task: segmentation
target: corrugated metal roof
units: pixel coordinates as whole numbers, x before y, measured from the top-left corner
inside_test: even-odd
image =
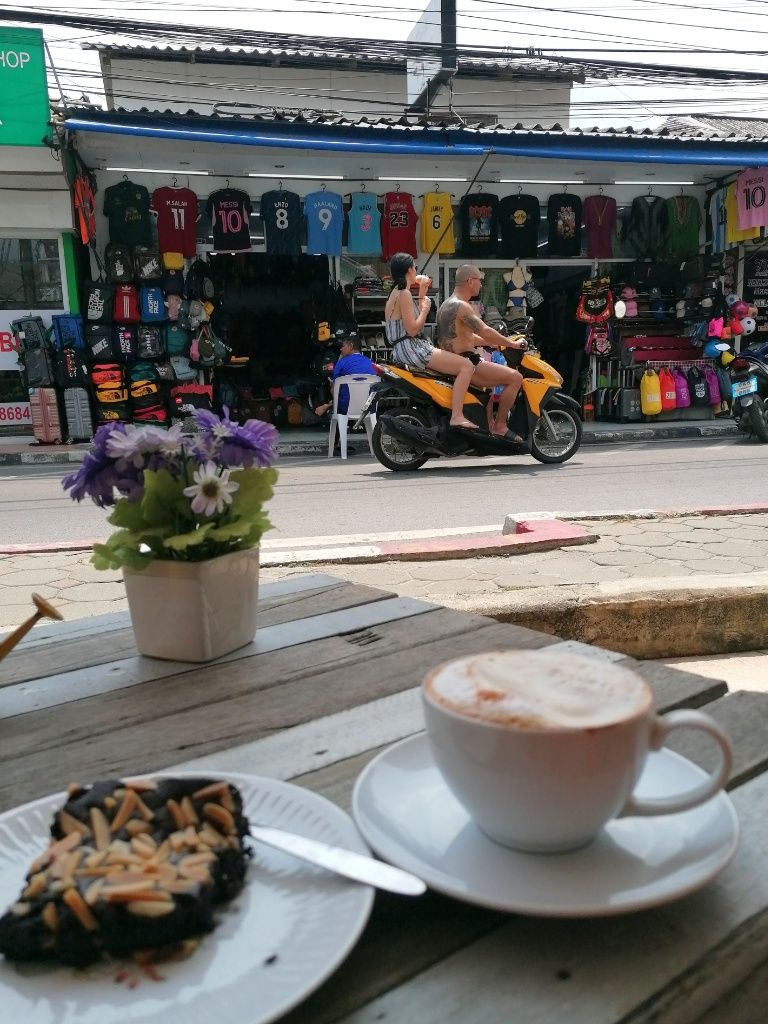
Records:
[[[668,118],[661,127],[677,133],[682,137],[691,137],[692,133],[702,133],[709,138],[768,139],[768,119],[740,117],[724,115],[696,114]]]

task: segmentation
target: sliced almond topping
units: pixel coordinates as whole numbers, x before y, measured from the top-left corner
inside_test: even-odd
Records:
[[[110,875],[114,872],[114,866],[103,865],[101,866],[87,867],[79,868],[73,872],[74,878],[93,878],[106,877]]]
[[[154,884],[154,879],[148,879],[145,873],[140,870],[128,870],[126,871],[112,871],[110,875],[106,877],[106,883],[110,886],[118,886],[136,884],[145,885],[151,888]]]
[[[93,931],[97,929],[97,922],[90,909],[76,888],[72,887],[67,889],[63,894],[62,899],[67,906],[78,919],[84,928],[88,931]]]
[[[114,796],[108,794],[103,800],[103,804],[106,809],[111,811],[117,806],[117,802]]]
[[[55,859],[50,869],[50,877],[63,879],[71,876],[78,866],[80,862],[80,854],[77,850],[72,852],[63,854]]]
[[[220,797],[224,790],[228,788],[228,783],[222,780],[210,784],[193,793],[193,799],[206,801],[211,798],[215,798]]]
[[[101,809],[97,807],[92,807],[90,811],[91,824],[94,838],[94,844],[97,850],[105,850],[109,847],[111,838],[110,827],[106,817]]]
[[[56,904],[49,901],[44,905],[41,915],[42,921],[51,932],[57,931],[58,927],[58,914]]]
[[[99,898],[105,883],[103,879],[99,878],[92,882],[85,891],[84,895],[84,899],[87,905],[91,906],[95,905]]]
[[[137,809],[140,815],[148,822],[154,820],[154,813],[144,802],[138,794],[136,795]]]
[[[185,844],[191,848],[197,848],[199,838],[197,831],[193,825],[188,825],[184,831]]]
[[[167,862],[160,864],[148,864],[146,870],[146,875],[152,879],[156,879],[161,885],[165,885],[177,879],[177,870],[175,866]]]
[[[209,802],[203,805],[203,814],[216,825],[222,828],[227,832],[235,832],[235,822],[231,812],[219,804]]]
[[[177,829],[181,830],[185,828],[187,824],[180,806],[174,799],[168,799],[166,802],[166,807]]]
[[[191,879],[175,879],[164,884],[167,891],[173,894],[188,894],[193,893],[197,890],[199,883]]]
[[[107,854],[107,865],[127,867],[140,867],[145,863],[144,858],[132,852],[128,853],[117,852],[111,853]]]
[[[209,822],[205,822],[199,832],[199,839],[206,844],[214,849],[222,847],[226,845],[226,838],[216,829]]]
[[[30,877],[46,868],[50,863],[53,857],[52,850],[55,844],[51,844],[51,846],[42,854],[35,859],[30,866],[29,873],[28,873]]]
[[[128,790],[116,814],[111,823],[111,832],[117,832],[122,828],[132,816],[134,811],[137,810],[137,794],[131,790]]]
[[[126,832],[132,837],[142,834],[149,834],[151,831],[151,825],[142,819],[136,818],[132,818],[126,822],[124,827]]]
[[[136,882],[113,886],[106,884],[102,892],[102,898],[109,903],[128,902],[133,899],[142,898],[150,899],[163,898],[163,894],[155,888],[152,879],[146,878]]]
[[[80,784],[72,782],[70,782],[67,787],[67,793],[70,798],[78,796],[82,792],[82,788]]]
[[[15,916],[20,917],[25,916],[30,913],[32,908],[30,903],[18,901],[10,906],[10,912]]]
[[[145,859],[149,859],[153,857],[157,848],[155,843],[150,836],[140,835],[131,839],[131,847],[133,852]]]
[[[181,799],[180,808],[185,821],[185,825],[199,825],[199,818],[188,795]]]
[[[149,901],[137,900],[130,903],[127,907],[128,912],[141,916],[148,917],[158,917],[166,915],[170,913],[174,910],[175,904],[166,897],[161,901]]]
[[[209,871],[205,864],[187,865],[183,860],[178,866],[178,871],[181,876],[202,883],[209,883],[211,879]]]
[[[41,895],[46,890],[47,878],[46,874],[42,872],[38,872],[31,876],[27,885],[22,894],[23,899],[28,900],[32,900]]]
[[[169,839],[167,838],[160,843],[152,859],[154,863],[161,863],[167,860],[171,852],[171,847]]]
[[[61,810],[57,816],[59,825],[66,836],[73,832],[79,832],[83,838],[90,835],[91,830],[87,825],[76,818],[65,810]]]
[[[151,779],[131,778],[127,778],[120,780],[125,787],[138,793],[154,791],[158,788],[157,782]]]
[[[174,831],[168,838],[171,850],[174,852],[180,852],[184,849],[186,844],[185,839],[185,833],[182,831]]]
[[[106,859],[107,853],[106,849],[99,851],[94,851],[87,854],[82,865],[86,868],[94,868],[102,865]]]
[[[211,851],[206,849],[195,853],[189,854],[183,858],[180,862],[189,865],[209,864],[216,861],[218,857]]]
[[[49,860],[71,851],[81,844],[82,838],[79,832],[74,831],[60,840],[52,844],[46,852],[49,856]]]

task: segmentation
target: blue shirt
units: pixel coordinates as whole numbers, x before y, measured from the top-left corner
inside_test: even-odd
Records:
[[[342,252],[343,200],[340,195],[325,191],[319,191],[307,195],[304,201],[304,210],[307,221],[307,254],[340,256]]]
[[[370,359],[358,352],[354,352],[349,355],[340,358],[335,365],[332,376],[334,380],[341,376],[359,374],[376,375],[376,370]],[[349,401],[349,388],[344,385],[340,388],[337,411],[343,414],[347,412]]]

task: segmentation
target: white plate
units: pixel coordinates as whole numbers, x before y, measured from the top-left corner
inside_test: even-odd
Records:
[[[698,889],[715,877],[731,859],[738,843],[738,821],[731,800],[723,793],[691,811],[667,816],[617,819],[609,823],[589,846],[571,853],[540,855],[517,852],[497,844],[482,834],[447,788],[433,760],[426,735],[420,734],[390,747],[369,764],[358,779],[353,796],[353,813],[364,836],[379,856],[423,878],[431,888],[464,901],[501,910],[537,916],[570,917],[614,915],[662,904]],[[650,755],[636,791],[642,797],[662,796],[688,788],[706,778],[702,769],[667,749]]]
[[[372,888],[349,882],[261,844],[256,844],[245,890],[219,913],[219,924],[188,960],[159,966],[163,983],[143,978],[134,990],[114,981],[116,968],[103,963],[80,973],[70,968],[37,965],[15,966],[0,957],[0,1004],[3,1020],[28,1024],[165,1024],[169,1021],[199,1024],[223,1021],[241,1024],[266,1024],[279,1018],[318,987],[346,957],[366,924],[374,898]],[[225,777],[241,790],[246,815],[255,823],[279,827],[362,853],[369,853],[349,816],[327,800],[298,786],[264,777],[209,772],[168,772],[171,776]],[[63,793],[13,809],[0,816],[0,904],[3,910],[16,899],[30,861],[45,847],[52,813],[64,801]]]

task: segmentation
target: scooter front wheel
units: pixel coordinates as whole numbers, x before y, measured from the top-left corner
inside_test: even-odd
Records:
[[[548,408],[547,413],[549,423],[542,416],[536,425],[531,438],[531,453],[535,459],[544,464],[557,464],[565,462],[573,456],[579,448],[582,437],[582,424],[578,416],[567,408]]]
[[[760,442],[764,443],[768,443],[768,423],[766,423],[766,405],[760,397],[755,396],[749,407],[749,424]]]
[[[428,461],[428,456],[416,445],[411,446],[406,440],[395,436],[386,429],[386,420],[378,419],[372,437],[372,449],[377,460],[386,468],[393,471],[416,471]],[[419,428],[430,427],[427,418],[415,409],[402,408],[389,413],[390,417]]]

